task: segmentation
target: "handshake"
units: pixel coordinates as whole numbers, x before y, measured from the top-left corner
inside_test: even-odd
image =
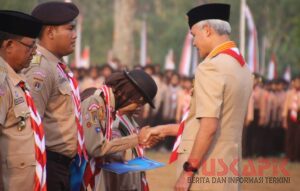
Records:
[[[142,128],[138,134],[138,143],[144,147],[145,148],[150,148],[157,144],[159,141],[164,139],[165,137],[165,136],[161,128],[157,127],[153,127],[151,128],[150,126],[146,126]]]

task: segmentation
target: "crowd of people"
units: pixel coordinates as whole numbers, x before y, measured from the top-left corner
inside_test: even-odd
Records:
[[[293,79],[292,82],[288,82],[282,79],[277,79],[269,81],[263,80],[262,76],[256,75],[255,76],[254,88],[248,106],[248,112],[246,117],[243,138],[243,157],[271,157],[285,156],[292,161],[300,161],[300,142],[299,135],[300,129],[299,112],[299,89],[300,77],[298,76]]]

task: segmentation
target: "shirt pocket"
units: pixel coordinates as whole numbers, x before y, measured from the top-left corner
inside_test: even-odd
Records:
[[[14,128],[9,128],[10,130],[9,134],[20,136],[25,135],[32,133],[32,131],[30,119],[30,111],[28,106],[27,105],[25,98],[23,99],[25,100],[24,102],[17,105],[14,105],[15,124],[12,127]]]
[[[71,95],[72,93],[72,91],[69,83],[67,82],[69,81],[64,81],[64,82],[58,85],[58,89],[61,94],[64,95]]]
[[[31,167],[34,171],[36,164],[35,153],[30,153],[32,154],[24,154],[7,156],[6,160],[7,170],[7,175],[8,177],[23,176],[26,171],[30,170]]]
[[[178,153],[190,153],[192,149],[194,142],[193,140],[189,141],[185,140],[182,140],[180,144],[178,149]]]
[[[25,99],[24,97],[24,102],[18,105],[14,106],[14,112],[17,119],[20,118],[18,119],[23,118],[28,118],[30,115],[30,111]]]

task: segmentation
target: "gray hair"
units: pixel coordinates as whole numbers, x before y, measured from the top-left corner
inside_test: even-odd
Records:
[[[229,23],[225,21],[217,19],[207,19],[209,20],[204,20],[197,23],[197,26],[201,28],[203,28],[204,25],[208,25],[214,29],[219,35],[223,35],[225,34],[230,35],[231,31],[231,27]]]

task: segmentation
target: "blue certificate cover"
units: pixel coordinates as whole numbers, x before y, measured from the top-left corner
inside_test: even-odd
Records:
[[[110,171],[115,173],[120,174],[131,172],[144,171],[153,169],[165,166],[166,165],[157,161],[151,160],[144,157],[138,157],[136,158],[131,160],[126,163],[120,163],[116,162],[102,165],[99,167],[107,171]]]

